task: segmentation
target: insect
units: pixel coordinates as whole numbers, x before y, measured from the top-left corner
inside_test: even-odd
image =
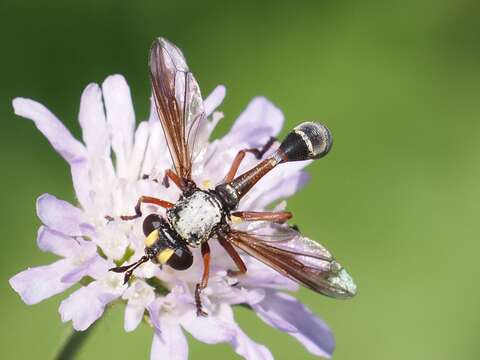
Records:
[[[203,274],[195,289],[195,301],[198,315],[206,315],[202,308],[200,293],[208,285],[210,260],[209,240],[217,240],[233,260],[238,269],[229,271],[229,275],[238,276],[247,272],[247,267],[238,253],[238,249],[268,265],[280,273],[314,291],[335,298],[349,298],[356,294],[356,286],[348,273],[332,256],[326,248],[285,224],[293,215],[286,211],[273,212],[237,211],[242,198],[261,178],[277,166],[290,162],[322,158],[330,151],[332,144],[331,132],[323,125],[315,122],[305,122],[295,127],[267,158],[262,158],[275,141],[271,140],[261,149],[246,149],[239,151],[223,181],[211,190],[200,189],[192,179],[192,164],[197,149],[195,141],[204,134],[206,119],[199,87],[180,50],[166,39],[157,38],[152,45],[149,56],[150,76],[157,113],[162,126],[173,163],[173,169],[166,170],[165,179],[174,183],[182,191],[179,200],[175,203],[147,196],[140,197],[134,209],[136,214],[122,216],[123,221],[142,217],[141,205],[145,203],[157,205],[166,209],[166,217],[153,213],[146,216],[142,224],[145,237],[145,254],[135,263],[110,269],[115,272],[125,272],[124,279],[126,284],[136,268],[148,260],[181,271],[189,268],[193,262],[191,248],[200,247],[204,266]],[[261,161],[253,168],[238,176],[237,171],[247,153],[253,153]],[[259,225],[248,231],[234,229],[231,221],[236,218]]]

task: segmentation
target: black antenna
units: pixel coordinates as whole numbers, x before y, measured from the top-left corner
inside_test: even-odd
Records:
[[[133,271],[137,268],[142,264],[148,261],[150,259],[145,255],[144,254],[137,262],[124,266],[117,267],[111,268],[109,270],[117,273],[121,273],[125,272],[124,281],[125,282],[122,284],[126,284],[129,280],[132,275]]]

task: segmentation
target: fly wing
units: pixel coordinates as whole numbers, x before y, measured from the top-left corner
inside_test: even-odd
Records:
[[[159,38],[154,41],[150,50],[149,67],[154,99],[159,117],[166,139],[175,170],[179,177],[191,180],[192,165],[193,159],[198,149],[197,139],[206,131],[206,118],[199,86],[193,75],[190,71],[181,50],[164,38]]]
[[[287,226],[269,224],[269,228],[264,228],[261,234],[259,231],[251,232],[232,230],[229,240],[235,246],[274,269],[285,276],[303,285],[308,288],[324,295],[336,298],[350,298],[356,294],[356,286],[348,272],[335,260],[326,248]]]

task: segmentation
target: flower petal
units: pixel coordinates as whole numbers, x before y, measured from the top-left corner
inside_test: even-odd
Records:
[[[187,341],[179,325],[174,319],[164,316],[162,319],[161,329],[155,331],[152,344],[150,360],[184,360],[188,359],[188,346]]]
[[[104,101],[106,110],[107,121],[112,142],[112,147],[116,156],[116,165],[119,177],[126,177],[128,169],[128,161],[132,150],[135,119],[134,111],[129,87],[122,75],[112,75],[107,78],[102,85]]]
[[[62,302],[59,308],[59,312],[64,323],[71,320],[75,330],[80,331],[85,330],[103,314],[106,305],[122,295],[121,293],[113,290],[109,291],[100,281],[94,281],[87,286],[81,288],[73,293],[66,299]]]
[[[90,193],[91,185],[89,179],[90,164],[87,158],[83,158],[71,162],[71,172],[73,184],[75,191],[76,196],[83,208],[89,207],[91,203]]]
[[[125,316],[124,327],[127,332],[135,330],[141,321],[143,317],[146,308],[151,302],[155,300],[155,296],[154,289],[144,281],[140,280],[137,280],[129,286],[122,296],[122,298],[128,300],[125,311]],[[136,276],[139,276],[138,271]]]
[[[36,126],[44,135],[55,149],[66,161],[70,163],[81,158],[85,158],[86,154],[86,149],[80,142],[73,137],[66,127],[62,124],[58,118],[45,107],[39,103],[29,99],[23,98],[15,98],[13,101],[13,105],[15,114],[32,120]]]
[[[241,143],[245,143],[252,147],[262,147],[268,141],[270,137],[275,136],[279,133],[283,125],[284,117],[281,111],[264,97],[256,97],[249,103],[247,107],[237,119],[230,131],[222,140],[232,144]]]
[[[98,266],[100,266],[106,261],[97,254],[95,254],[90,258],[88,259],[68,273],[63,276],[61,280],[63,282],[71,283],[75,283],[79,281],[86,276],[90,276],[95,277],[91,274],[94,274]]]
[[[37,215],[45,225],[52,229],[60,232],[66,235],[78,236],[82,235],[81,224],[84,223],[84,213],[78,208],[65,201],[61,200],[50,194],[42,194],[37,200]]]
[[[271,360],[274,358],[268,348],[263,345],[257,343],[251,340],[239,327],[235,336],[231,343],[236,353],[248,360]]]
[[[10,279],[9,282],[12,287],[21,297],[24,302],[29,305],[35,304],[59,293],[62,292],[74,284],[72,283],[61,282],[61,277],[73,269],[73,265],[67,260],[59,260],[49,265],[41,266],[27,269],[17,274]]]
[[[56,116],[45,107],[39,103],[29,99],[21,98],[15,98],[13,101],[14,112],[18,115],[32,120],[36,126],[43,134],[58,153],[70,164],[75,191],[80,202],[84,205],[88,202],[88,196],[84,184],[87,180],[86,174],[87,160],[86,158],[87,152],[83,144],[74,138],[69,131]]]
[[[204,101],[203,103],[205,112],[207,117],[211,115],[215,110],[223,101],[226,95],[226,90],[225,86],[221,85],[219,85],[212,91]]]
[[[156,110],[153,108],[153,115],[151,115],[149,122],[150,133],[149,138],[148,145],[143,163],[143,166],[141,170],[141,174],[147,174],[154,177],[157,176],[162,178],[165,169],[171,167],[171,160],[169,155],[165,157],[165,154],[169,154],[163,130],[159,120],[156,117]]]
[[[73,326],[75,330],[80,331],[85,330],[103,314],[105,306],[105,304],[98,299],[96,287],[91,285],[96,283],[95,282],[86,287],[83,287],[73,293],[60,304],[59,311],[61,316],[62,322],[72,321]]]
[[[60,256],[67,257],[74,256],[79,249],[79,245],[77,241],[73,238],[65,235],[46,226],[41,226],[38,231],[37,240],[38,247],[43,251],[50,252]]]
[[[260,318],[269,325],[291,335],[304,345],[307,350],[316,355],[330,358],[333,352],[335,345],[333,334],[324,322],[317,317],[307,308],[296,299],[288,294],[271,291],[268,292],[263,301],[257,304],[253,304],[252,307]]]
[[[281,289],[291,291],[298,291],[299,287],[298,283],[293,281],[259,261],[251,257],[245,259],[248,270],[246,274],[238,279],[239,284],[243,287],[255,289],[258,288],[263,289],[267,288],[276,289]],[[262,295],[265,296],[265,291]],[[252,302],[248,301],[251,305]]]
[[[131,157],[129,161],[129,178],[133,181],[141,177],[141,172],[143,165],[146,153],[146,149],[149,142],[150,127],[148,121],[142,121],[138,126],[135,135],[135,140],[133,148]]]
[[[230,342],[235,352],[244,358],[248,360],[269,360],[273,359],[273,357],[269,350],[264,346],[255,342],[248,337],[240,328],[235,322],[233,312],[230,306],[224,305],[223,306],[219,315],[225,323],[230,324],[231,330],[235,333]]]
[[[107,128],[102,98],[102,93],[100,88],[97,84],[93,83],[87,86],[82,94],[79,115],[79,122],[82,128],[83,139],[87,147],[88,152],[92,155],[97,156],[110,156],[110,147]]]
[[[255,188],[253,188],[251,193],[247,194],[243,202],[242,207],[250,209],[262,209],[280,199],[285,199],[293,195],[309,181],[309,174],[299,170],[294,173],[288,175],[274,172],[266,175],[264,179],[257,184]],[[286,167],[291,164],[285,164]],[[280,171],[282,169],[275,169],[276,170]]]
[[[160,121],[158,115],[155,99],[153,93],[150,97],[150,111],[148,121],[150,124],[155,123]]]
[[[124,328],[126,332],[130,332],[136,329],[140,323],[143,317],[145,309],[144,307],[135,306],[133,305],[127,304],[125,308],[124,324]]]
[[[188,311],[180,317],[179,321],[183,328],[199,341],[209,344],[214,344],[222,342],[229,342],[232,340],[236,333],[231,323],[222,320],[223,313],[230,310],[230,306],[226,304],[221,304],[218,313],[209,314],[207,317],[198,317],[194,308],[192,307],[191,311]]]

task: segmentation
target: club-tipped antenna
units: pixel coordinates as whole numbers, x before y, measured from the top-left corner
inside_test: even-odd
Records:
[[[123,285],[124,284],[126,284],[129,280],[132,275],[134,270],[144,263],[148,261],[150,259],[145,255],[144,255],[136,262],[128,265],[111,268],[109,270],[117,273],[121,273],[125,272],[124,281]]]

